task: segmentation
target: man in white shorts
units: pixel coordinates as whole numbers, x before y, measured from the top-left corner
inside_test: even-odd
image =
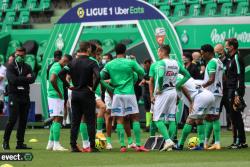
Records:
[[[130,115],[133,122],[133,128],[134,134],[136,139],[137,151],[149,151],[141,145],[140,136],[141,132],[139,120],[139,111],[134,91],[134,72],[140,76],[144,76],[144,71],[142,67],[140,67],[138,63],[134,60],[127,59],[125,58],[126,46],[122,44],[118,44],[115,48],[117,56],[117,58],[105,65],[104,69],[101,72],[101,79],[105,80],[110,78],[113,87],[115,88],[114,93],[112,104],[111,116],[115,116],[117,120],[117,131],[119,138],[121,147],[120,152],[126,152],[126,147],[124,139],[124,116]]]
[[[185,76],[181,82],[181,83],[187,80],[190,76],[188,72],[180,65],[178,64],[176,60],[169,59],[170,49],[169,45],[164,45],[159,48],[158,53],[159,58],[161,59],[157,64],[155,68],[157,69],[157,80],[155,83],[155,87],[158,87],[155,90],[154,95],[156,96],[151,96],[151,100],[154,104],[153,113],[153,120],[165,140],[165,142],[164,146],[161,151],[170,150],[171,150],[174,145],[174,143],[170,138],[168,130],[165,125],[164,123],[166,120],[171,122],[175,122],[176,107],[177,99],[176,87],[178,86],[179,87],[176,83],[177,76],[179,72],[184,74],[184,76]],[[175,130],[173,131],[176,131],[176,127],[175,125]]]
[[[199,146],[198,146],[192,149],[197,150],[202,150],[204,146],[204,141],[205,137],[204,132],[205,132],[205,128],[203,124],[203,120],[205,115],[205,111],[214,103],[214,95],[209,91],[195,84],[195,80],[191,77],[189,80],[182,85],[182,87],[181,91],[178,91],[178,95],[180,99],[184,102],[185,105],[189,107],[189,115],[186,121],[186,123],[182,131],[182,134],[177,147],[176,149],[178,150],[182,150],[184,146],[184,144],[188,136],[192,130],[192,126],[197,125],[198,136],[199,140]],[[180,74],[179,74],[177,79],[177,83],[184,77]]]
[[[63,69],[63,67],[67,65],[71,60],[72,59],[70,55],[64,55],[60,61],[53,64],[49,71],[49,83],[47,91],[48,93],[48,101],[49,111],[50,117],[53,117],[53,124],[51,125],[49,139],[48,144],[46,149],[48,150],[59,151],[66,151],[68,150],[61,146],[59,142],[60,136],[61,123],[64,115],[64,96],[63,83],[58,76],[59,72]]]
[[[221,149],[220,142],[220,131],[221,129],[219,117],[220,105],[223,94],[223,74],[224,72],[223,67],[223,63],[218,59],[214,58],[214,49],[211,45],[207,44],[201,47],[201,53],[207,64],[205,72],[204,84],[201,86],[207,89],[213,93],[215,97],[215,101],[210,108],[209,108],[205,118],[206,122],[205,140],[204,147],[206,149],[212,150],[216,149],[217,150]],[[215,144],[208,148],[208,141],[210,137],[212,131],[213,129],[215,140]]]

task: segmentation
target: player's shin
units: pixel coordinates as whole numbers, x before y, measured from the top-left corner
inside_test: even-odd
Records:
[[[197,129],[199,141],[200,143],[199,142],[201,148],[202,147],[204,146],[205,134],[205,125],[203,124],[199,124],[198,126],[197,124]]]
[[[211,121],[207,121],[206,119],[205,124],[205,137],[204,146],[207,147],[209,139],[211,135],[213,127],[213,123]]]
[[[182,131],[182,134],[178,144],[178,146],[183,148],[185,142],[192,129],[192,125],[186,123]]]
[[[140,124],[138,121],[134,121],[136,122],[133,122],[133,131],[135,136],[136,144],[137,146],[141,146],[141,133],[140,135],[141,131]]]
[[[80,132],[82,139],[83,144],[83,148],[87,148],[90,147],[89,138],[87,128],[87,124],[85,123],[81,123],[80,126]]]
[[[59,145],[60,134],[61,128],[61,124],[58,122],[54,122],[53,125],[54,123],[53,130],[54,143],[54,147],[55,146]]]
[[[165,125],[164,121],[155,121],[155,123],[159,131],[162,135],[165,140],[166,140],[170,139],[168,131]]]
[[[150,136],[155,136],[157,128],[154,121],[151,121],[150,126]]]
[[[121,147],[125,147],[126,146],[125,143],[125,133],[123,124],[117,124],[117,132],[119,140]]]
[[[175,121],[169,121],[169,133],[171,140],[174,140],[174,138],[176,134],[177,126]]]
[[[215,139],[215,144],[221,145],[220,144],[220,140],[221,132],[220,121],[219,120],[215,120],[214,122],[213,120],[213,127]]]

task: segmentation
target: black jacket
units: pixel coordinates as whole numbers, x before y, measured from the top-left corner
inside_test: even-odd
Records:
[[[30,86],[29,85],[35,82],[35,76],[31,68],[28,64],[24,63],[16,63],[15,59],[12,63],[7,66],[7,72],[6,76],[8,81],[8,95],[18,95],[27,97],[27,96],[29,97]],[[31,77],[27,77],[28,74],[31,74]]]
[[[227,88],[230,89],[235,89],[236,91],[236,95],[243,97],[245,93],[245,69],[244,62],[241,57],[240,57],[237,52],[237,54],[236,54],[232,56],[230,61],[228,65],[227,72]]]

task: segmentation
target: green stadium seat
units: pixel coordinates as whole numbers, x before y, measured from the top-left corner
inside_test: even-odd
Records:
[[[12,12],[7,12],[4,20],[4,24],[11,25],[12,25],[15,20],[16,14],[13,10]]]
[[[200,0],[186,0],[186,3],[189,4],[199,4],[200,2]]]
[[[205,7],[205,10],[204,15],[207,16],[216,16],[217,8],[217,4],[215,3],[207,3]]]
[[[23,6],[23,0],[13,0],[12,3],[11,8],[6,11],[19,11]]]
[[[184,5],[176,5],[174,9],[174,17],[181,17],[185,16],[186,12],[186,6]]]
[[[171,0],[170,4],[174,6],[184,4],[185,2],[185,0]]]
[[[26,9],[30,9],[28,10],[32,11],[37,8],[37,0],[27,0],[26,7]]]
[[[161,0],[148,0],[148,4],[149,3],[153,5],[158,5],[159,4]]]
[[[25,63],[29,64],[31,67],[34,72],[35,66],[35,62],[36,64],[35,57],[35,56],[31,54],[27,54],[25,57]]]
[[[4,62],[5,58],[4,60],[4,55],[0,54],[0,64],[3,65],[5,61]]]
[[[1,26],[3,21],[2,16],[3,12],[0,12],[0,24]]]
[[[9,57],[9,56],[15,52],[16,48],[21,46],[21,42],[17,40],[13,40],[9,42],[6,55],[6,61]]]
[[[28,11],[21,11],[18,19],[15,23],[14,21],[14,25],[22,25],[26,23],[29,23],[30,17],[30,12]]]
[[[168,5],[163,5],[165,6],[160,6],[160,10],[167,16],[170,16],[171,15],[170,10],[170,6]]]
[[[248,2],[248,0],[232,0],[237,3],[238,2]]]
[[[45,50],[47,45],[47,41],[45,40],[41,42],[40,41],[39,47],[37,53],[36,60],[38,64],[39,68],[40,67],[42,66],[43,56]]]
[[[232,2],[232,0],[217,0],[217,3],[228,3]]]
[[[115,41],[112,39],[105,39],[102,43],[103,52],[106,53],[107,53],[113,50],[115,46]]]
[[[239,2],[236,9],[235,15],[240,16],[249,16],[250,15],[249,10],[249,2]]]
[[[192,4],[189,9],[189,16],[196,17],[201,15],[201,8],[200,4]]]
[[[41,0],[40,3],[39,8],[43,10],[41,11],[44,11],[50,8],[51,4],[51,0]]]
[[[214,3],[216,1],[212,0],[202,0],[201,3],[202,4]]]
[[[1,12],[2,11],[6,11],[9,7],[9,3],[10,5],[9,0],[1,0],[0,3]]]
[[[232,5],[233,7],[232,3],[223,3],[221,9],[221,15],[224,16],[228,16],[232,14]]]

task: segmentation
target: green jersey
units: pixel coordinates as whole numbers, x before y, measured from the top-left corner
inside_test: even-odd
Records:
[[[63,83],[59,77],[58,76],[59,72],[62,70],[62,66],[57,62],[55,63],[54,63],[49,71],[49,79],[51,78],[52,74],[56,75],[57,77],[57,85],[62,95],[62,97],[64,96],[64,92]],[[54,88],[51,82],[49,80],[48,90],[47,88],[48,97],[53,98],[59,98],[58,94]]]
[[[128,59],[122,58],[115,58],[117,59],[113,60],[107,64],[106,64],[104,68],[101,72],[101,79],[106,79],[110,78],[112,85],[114,88],[114,94],[126,94],[124,95],[130,94],[134,94],[134,86],[135,76],[134,71],[137,75],[142,76],[144,75],[144,71],[143,69],[136,61]]]

